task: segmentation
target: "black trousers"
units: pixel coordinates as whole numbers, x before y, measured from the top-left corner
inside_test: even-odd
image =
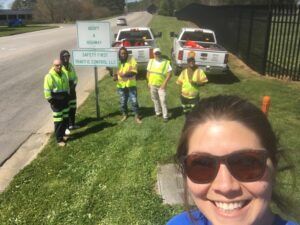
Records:
[[[53,100],[51,104],[51,108],[53,112],[54,127],[54,131],[57,142],[59,142],[63,140],[63,136],[65,135],[65,131],[68,126],[69,116],[69,111],[68,98],[61,100]]]
[[[69,119],[68,126],[72,126],[75,125],[75,118],[77,106],[77,97],[75,87],[70,89],[69,103]]]
[[[184,114],[186,114],[186,115],[198,104],[200,100],[199,96],[197,97],[192,99],[186,98],[182,96],[181,97],[181,101]]]

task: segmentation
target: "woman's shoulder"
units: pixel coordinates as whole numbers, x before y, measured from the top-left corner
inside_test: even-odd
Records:
[[[276,215],[275,218],[273,225],[299,225],[295,222],[291,221],[287,221],[281,218],[280,216]]]
[[[191,211],[192,219],[190,216],[188,212],[184,212],[177,215],[170,219],[167,223],[167,225],[208,225],[210,224],[203,214],[197,210],[193,210],[195,211]]]

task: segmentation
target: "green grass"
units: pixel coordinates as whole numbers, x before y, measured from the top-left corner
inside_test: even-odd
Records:
[[[73,138],[64,149],[58,148],[53,138],[45,148],[33,162],[18,174],[6,191],[0,195],[0,224],[48,224],[75,225],[90,224],[113,225],[125,224],[146,225],[163,225],[171,217],[182,210],[181,206],[162,205],[162,200],[155,192],[157,165],[171,162],[184,119],[181,113],[178,88],[175,83],[177,77],[173,77],[168,87],[168,105],[173,118],[166,124],[154,117],[153,107],[146,83],[142,78],[138,80],[138,96],[144,123],[140,125],[135,123],[133,116],[123,123],[118,122],[121,117],[119,110],[119,100],[114,83],[110,77],[106,77],[100,84],[100,99],[101,121],[96,121],[95,104],[95,97],[93,93],[79,110],[78,120],[82,127],[73,134]],[[231,74],[209,76],[210,82],[201,89],[201,97],[209,96],[217,94],[237,94],[247,98],[259,106],[263,95],[271,95],[271,105],[269,116],[274,128],[280,133],[282,144],[288,152],[296,166],[296,172],[300,174],[300,154],[297,148],[300,144],[299,136],[300,118],[299,92],[300,88],[298,83],[288,83],[272,79],[256,76],[235,58],[231,56],[230,61]],[[185,23],[169,17],[155,16],[151,24],[155,31],[163,31],[165,35],[157,42],[165,55],[169,56],[172,42],[168,35],[170,31],[176,31],[176,27],[185,26]],[[292,196],[300,203],[299,189]]]
[[[35,25],[26,25],[28,26],[20,27],[14,27],[0,26],[0,37],[5,36],[15,35],[18,34],[30,32],[47,29],[57,28],[59,26],[53,26]]]

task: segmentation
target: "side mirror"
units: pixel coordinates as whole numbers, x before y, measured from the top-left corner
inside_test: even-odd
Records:
[[[170,37],[177,37],[178,35],[174,32],[170,32]]]
[[[114,34],[114,38],[116,39],[117,35],[118,34]]]

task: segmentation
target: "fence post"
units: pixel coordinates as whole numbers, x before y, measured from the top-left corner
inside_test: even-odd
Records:
[[[249,38],[249,42],[248,43],[246,56],[247,64],[249,64],[250,51],[251,47],[252,38],[253,22],[254,12],[254,8],[252,5],[251,9],[250,20],[250,25],[249,36],[248,34]]]
[[[263,75],[266,75],[267,61],[269,50],[270,41],[270,37],[272,18],[272,4],[270,0],[269,1],[268,9],[267,26],[267,32],[265,38],[265,46],[263,60],[264,60],[263,65],[263,72],[262,70]]]

